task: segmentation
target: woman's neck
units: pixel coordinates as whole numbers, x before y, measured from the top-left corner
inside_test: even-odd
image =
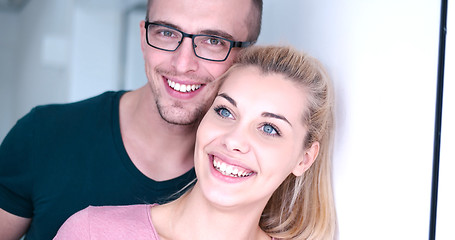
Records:
[[[235,207],[225,208],[220,206],[216,206],[205,200],[198,191],[191,191],[175,201],[168,204],[152,208],[152,219],[156,229],[162,240],[169,239],[217,239],[221,240],[226,239],[246,240],[267,239],[271,238],[259,228],[259,220],[262,212],[262,208],[248,207]]]

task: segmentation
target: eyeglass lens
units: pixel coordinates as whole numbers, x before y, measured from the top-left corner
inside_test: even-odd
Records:
[[[207,35],[193,35],[193,46],[196,56],[206,59],[211,60],[220,61],[225,59],[229,53],[231,46],[231,42],[219,37]],[[154,47],[162,50],[171,51],[175,51],[183,40],[183,33],[175,29],[164,26],[152,24],[148,24],[147,37],[148,43]]]

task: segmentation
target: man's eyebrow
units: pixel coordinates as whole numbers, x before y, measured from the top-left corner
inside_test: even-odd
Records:
[[[263,117],[265,117],[276,118],[282,120],[286,122],[292,127],[292,125],[285,117],[281,115],[268,112],[264,112],[260,115]]]
[[[224,38],[231,40],[234,40],[233,36],[226,32],[218,30],[212,30],[208,29],[206,30],[202,30],[200,33],[202,34],[218,36]]]
[[[201,34],[218,36],[224,38],[231,40],[234,40],[233,36],[226,32],[219,30],[205,29],[207,30],[203,30],[197,33],[187,33],[190,34]],[[153,21],[152,23],[165,25],[182,31],[182,29],[176,25],[173,24],[165,21]]]
[[[180,30],[181,30],[178,26],[168,22],[164,21],[154,21],[150,23],[165,25],[166,26],[167,26]]]
[[[221,93],[216,96],[222,97],[226,99],[228,101],[233,105],[236,107],[237,107],[237,105],[236,101],[229,96],[225,93]]]

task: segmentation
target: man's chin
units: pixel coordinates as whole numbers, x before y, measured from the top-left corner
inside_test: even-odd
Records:
[[[161,118],[166,122],[173,125],[187,126],[191,126],[199,123],[203,115],[199,111],[190,113],[186,112],[186,113],[179,111],[159,111]]]
[[[185,105],[179,102],[175,102],[171,104],[165,105],[164,103],[157,101],[156,104],[158,112],[163,120],[168,123],[174,125],[179,125],[186,126],[198,124],[205,114],[206,110],[206,106],[194,106],[197,105],[193,103],[192,106],[188,104]]]
[[[193,126],[199,122],[195,120],[185,120],[187,121],[180,119],[177,120],[173,119],[163,118],[163,120],[172,125],[181,126]]]

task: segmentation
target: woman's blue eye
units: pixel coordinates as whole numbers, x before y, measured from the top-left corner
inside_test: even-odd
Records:
[[[226,109],[221,109],[220,111],[220,115],[224,117],[229,117],[230,116],[230,112]]]
[[[231,112],[227,109],[223,107],[219,107],[215,108],[216,113],[222,117],[225,118],[232,118],[232,116]]]
[[[270,124],[264,124],[261,128],[263,132],[269,135],[275,135],[279,136],[280,135],[276,128]]]

